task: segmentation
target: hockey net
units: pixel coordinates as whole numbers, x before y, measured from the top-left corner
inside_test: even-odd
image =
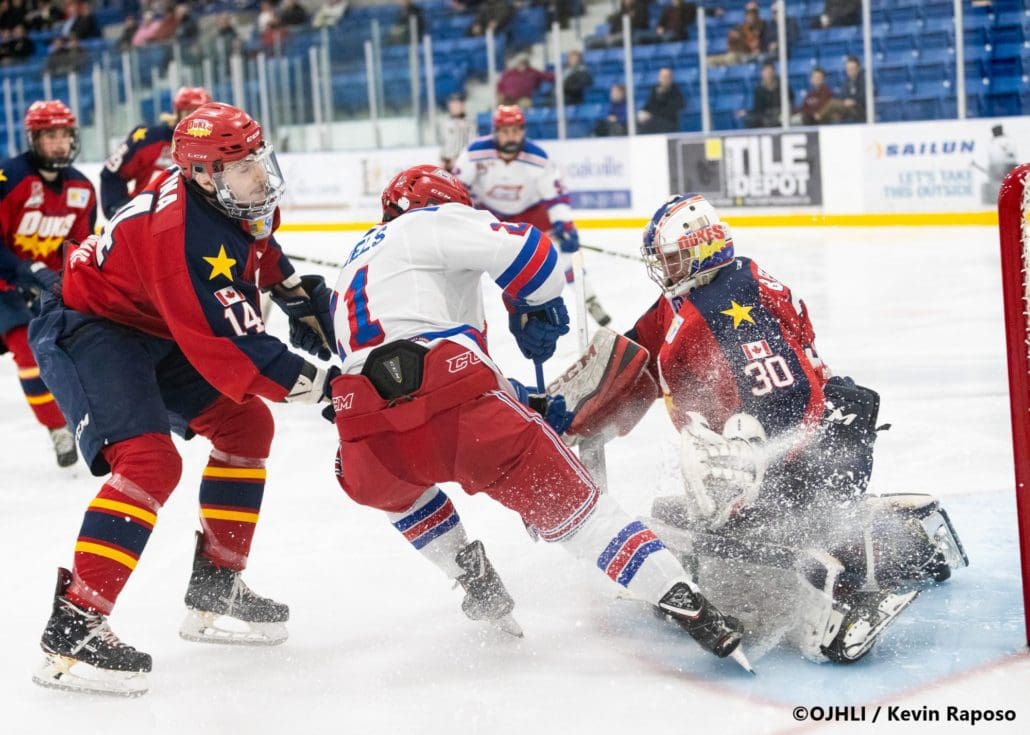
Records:
[[[1013,446],[1022,573],[1027,641],[1030,646],[1030,164],[1023,164],[1011,172],[1002,184],[998,203],[1004,308],[1005,314]]]

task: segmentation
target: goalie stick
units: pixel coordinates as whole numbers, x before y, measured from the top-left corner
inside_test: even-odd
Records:
[[[585,438],[580,442],[579,451],[580,459],[598,485],[602,492],[607,492],[607,469],[604,445],[604,437]],[[577,251],[572,256],[573,273],[576,301],[577,322],[580,354],[586,353],[589,341],[584,276],[583,257],[581,251]]]

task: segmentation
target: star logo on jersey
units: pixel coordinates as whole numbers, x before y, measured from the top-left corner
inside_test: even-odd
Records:
[[[2,169],[0,169],[0,182],[5,182],[8,180]]]
[[[729,309],[719,312],[722,314],[729,316],[733,319],[733,328],[737,329],[743,321],[754,325],[755,323],[749,312],[755,307],[747,306],[743,306],[731,299],[731,305]]]
[[[137,142],[142,141],[145,137],[147,133],[147,128],[141,127],[132,134],[132,138],[133,142]]]
[[[232,268],[238,261],[227,256],[224,244],[221,244],[218,255],[213,257],[208,256],[202,257],[206,262],[211,265],[212,270],[208,280],[213,280],[219,276],[225,276],[228,280],[233,281]]]

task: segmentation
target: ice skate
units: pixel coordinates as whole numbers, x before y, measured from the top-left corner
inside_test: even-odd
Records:
[[[71,580],[71,573],[62,567],[59,572],[52,613],[41,638],[41,646],[45,654],[45,662],[32,676],[35,683],[48,688],[87,693],[133,697],[145,694],[148,690],[146,674],[152,670],[152,657],[121,642],[109,627],[106,616],[80,608],[63,596]]]
[[[180,638],[196,642],[247,645],[276,645],[284,642],[289,635],[285,625],[289,618],[289,609],[287,605],[257,595],[243,582],[240,571],[217,567],[201,555],[203,536],[199,532],[192,573],[185,598],[188,613],[180,628]]]
[[[608,325],[611,321],[611,317],[600,303],[596,296],[591,296],[585,300],[588,313],[596,321],[598,325],[603,327]]]
[[[511,614],[514,607],[514,600],[507,591],[486,555],[482,542],[477,540],[469,543],[458,552],[455,559],[464,572],[456,580],[464,589],[466,594],[461,607],[468,618],[475,621],[487,621],[514,637],[523,637],[523,631]]]
[[[739,649],[743,634],[743,625],[735,618],[724,615],[720,612],[698,592],[685,582],[676,582],[658,603],[658,608],[679,625],[706,650],[721,658],[732,656],[743,668],[754,673],[747,659]]]
[[[53,445],[58,465],[63,468],[74,465],[78,461],[78,456],[74,436],[68,428],[68,426],[48,430]]]
[[[918,590],[902,593],[888,591],[857,592],[853,594],[844,606],[843,619],[836,637],[822,651],[829,660],[839,663],[853,663],[864,657],[871,649],[880,635],[919,594]]]

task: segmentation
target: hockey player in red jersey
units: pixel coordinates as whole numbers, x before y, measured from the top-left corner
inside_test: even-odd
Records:
[[[179,634],[187,640],[270,645],[285,640],[288,606],[254,594],[242,580],[260,510],[274,422],[263,400],[314,403],[327,399],[327,374],[267,333],[259,315],[258,289],[272,289],[290,316],[292,337],[321,327],[330,332],[329,293],[320,279],[298,278],[273,237],[284,183],[274,154],[255,121],[238,108],[211,102],[178,123],[172,140],[176,167],[165,172],[128,203],[104,229],[69,254],[63,284],[63,303],[51,299],[32,323],[29,335],[43,374],[75,428],[82,455],[94,474],[109,476],[87,510],[75,545],[72,571],[60,569],[52,614],[41,639],[47,662],[33,679],[44,686],[138,694],[145,690],[152,657],[120,642],[106,621],[142,553],[161,508],[178,483],[183,466],[169,434],[202,435],[214,445],[200,482],[200,532],[185,601],[189,612]],[[315,327],[304,326],[303,316],[315,317]],[[223,615],[238,622],[223,626]]]
[[[671,546],[697,553],[748,559],[797,575],[799,620],[787,635],[807,658],[852,663],[867,654],[882,631],[917,596],[919,583],[943,579],[968,562],[949,519],[937,501],[929,495],[864,495],[872,469],[872,448],[877,435],[878,394],[848,378],[835,377],[818,356],[807,308],[787,287],[748,258],[735,255],[732,231],[702,195],[674,196],[657,210],[643,234],[643,254],[649,274],[664,293],[626,335],[649,351],[651,360],[622,407],[663,397],[681,440],[681,469],[686,493],[656,500],[653,512]],[[681,539],[672,528],[688,531]]]
[[[59,466],[72,466],[77,460],[74,439],[61,412],[44,382],[28,344],[27,329],[40,290],[47,290],[57,282],[62,268],[63,244],[66,239],[81,241],[91,234],[96,218],[96,198],[92,184],[82,173],[71,165],[78,150],[78,130],[76,118],[61,101],[40,101],[32,104],[26,114],[25,125],[28,147],[25,153],[0,163],[0,353],[10,350],[17,365],[22,389],[39,423],[49,430]]]
[[[572,219],[571,200],[558,167],[541,146],[526,137],[524,114],[518,105],[500,105],[492,117],[493,134],[475,139],[455,162],[453,172],[469,189],[476,205],[489,210],[500,220],[533,225],[547,234],[558,246],[563,262],[567,281],[573,281],[572,256],[580,250],[579,233]],[[602,327],[610,322],[610,317],[598,300],[588,281],[584,281],[587,310]]]
[[[164,170],[173,164],[171,153],[172,133],[178,121],[213,99],[208,91],[201,87],[181,87],[173,98],[173,114],[161,114],[161,119],[152,125],[140,125],[134,128],[119,147],[105,162],[100,172],[100,195],[103,214],[108,219],[135,194],[141,192],[146,185]]]
[[[344,374],[332,382],[333,407],[340,440],[337,468],[340,485],[355,502],[383,510],[404,538],[466,591],[462,608],[470,619],[490,621],[512,634],[522,635],[511,614],[514,604],[479,541],[470,541],[454,507],[438,483],[456,480],[469,493],[483,493],[518,513],[534,535],[559,544],[676,621],[708,651],[743,661],[736,622],[721,615],[696,589],[677,560],[647,526],[627,515],[610,496],[601,494],[587,471],[550,426],[563,429],[569,420],[559,397],[536,396],[506,379],[487,353],[480,278],[486,272],[503,289],[511,330],[524,356],[543,361],[553,354],[557,338],[568,331],[568,315],[560,295],[564,282],[556,251],[546,236],[534,227],[497,221],[489,212],[473,209],[463,185],[444,170],[426,164],[399,173],[383,191],[383,223],[369,231],[351,251],[338,281],[334,325]]]

